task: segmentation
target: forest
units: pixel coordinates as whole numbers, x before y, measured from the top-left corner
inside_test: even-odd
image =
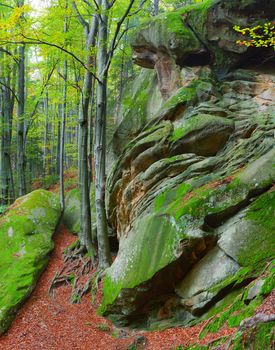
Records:
[[[140,350],[273,349],[275,345],[274,273],[275,213],[275,5],[272,0],[89,0],[0,0],[0,349],[7,350],[90,350]]]

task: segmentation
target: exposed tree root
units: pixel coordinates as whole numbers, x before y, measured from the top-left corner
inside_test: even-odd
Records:
[[[239,332],[244,331],[248,329],[254,329],[258,323],[266,323],[275,321],[275,314],[269,315],[262,313],[258,313],[260,314],[257,314],[252,317],[244,319],[240,324],[240,325],[236,333],[235,333],[229,338],[227,344],[226,342],[224,350],[229,350],[231,347],[233,343],[235,334]]]
[[[91,299],[93,304],[95,300],[95,297],[97,293],[99,287],[99,283],[100,281],[103,277],[105,273],[105,269],[102,269],[100,268],[94,272],[91,278]]]
[[[54,295],[54,289],[67,284],[71,286],[72,290],[70,299],[72,303],[79,303],[84,295],[90,291],[91,287],[91,275],[95,269],[95,262],[89,257],[84,255],[85,251],[84,247],[79,243],[81,242],[77,241],[65,251],[63,255],[63,265],[60,271],[56,273],[53,279],[49,288],[49,294]]]
[[[240,325],[240,329],[249,328],[253,327],[259,323],[265,323],[275,321],[275,314],[269,315],[261,313],[258,314],[252,317],[244,319],[241,323]]]

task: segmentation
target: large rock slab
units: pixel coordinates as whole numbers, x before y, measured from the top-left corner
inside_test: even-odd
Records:
[[[219,228],[220,237],[217,244],[228,255],[243,266],[255,266],[263,260],[274,257],[275,251],[275,194],[274,190],[262,195],[257,199],[247,208],[242,211],[237,215],[227,221],[224,225]]]
[[[212,301],[219,291],[218,289],[214,292],[210,291],[211,287],[212,287],[226,278],[235,274],[239,270],[240,266],[239,264],[225,254],[222,250],[216,247],[212,250],[197,263],[193,269],[189,272],[181,283],[176,287],[176,292],[181,298],[182,305],[195,314],[204,310],[208,303]]]
[[[54,232],[61,213],[58,198],[52,193],[42,190],[38,190],[18,199],[5,214],[0,219],[0,254],[1,258],[0,263],[0,334],[6,331],[15,317],[18,310],[23,303],[33,290],[39,277],[49,261],[49,255],[53,248],[52,236]]]

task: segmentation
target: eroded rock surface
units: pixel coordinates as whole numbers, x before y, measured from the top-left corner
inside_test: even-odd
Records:
[[[232,28],[235,23],[249,24],[248,15],[253,10],[253,19],[270,18],[273,4],[250,0],[236,6],[235,2],[221,1],[206,1],[201,5],[191,6],[170,14],[157,17],[140,28],[133,41],[134,59],[141,66],[155,70],[152,81],[158,78],[158,84],[163,100],[139,126],[114,163],[107,182],[108,220],[120,241],[119,254],[104,278],[104,293],[101,312],[120,324],[145,327],[163,327],[197,321],[203,317],[213,305],[255,277],[255,270],[263,267],[274,258],[275,208],[274,182],[275,178],[275,152],[274,143],[275,121],[274,107],[275,101],[274,72],[268,62],[264,65],[266,50],[255,51],[236,45],[237,35]],[[257,65],[248,60],[256,56]]]

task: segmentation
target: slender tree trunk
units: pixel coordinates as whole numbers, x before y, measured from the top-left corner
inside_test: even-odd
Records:
[[[89,135],[88,154],[88,158],[89,162],[88,166],[89,176],[89,183],[93,182],[93,154],[94,134],[94,113],[95,93],[95,79],[93,79],[92,82],[91,94],[90,99],[90,109],[89,128]]]
[[[52,116],[51,131],[51,156],[50,169],[50,173],[51,175],[54,174],[54,170],[55,152],[55,119],[56,119],[54,107],[53,105],[51,109],[52,114],[53,118]]]
[[[48,96],[48,92],[46,92],[46,96],[44,102],[45,123],[44,135],[43,156],[43,170],[44,176],[49,174],[49,161],[48,157],[49,153],[49,144],[48,146],[49,138],[49,124],[48,113],[49,103]]]
[[[60,151],[60,171],[59,175],[60,179],[60,200],[61,212],[63,213],[65,208],[65,204],[64,183],[64,162],[65,140],[65,130],[66,126],[67,108],[67,81],[68,69],[67,60],[65,57],[64,63],[64,67],[63,74],[64,80],[63,101],[62,115],[61,130]],[[68,19],[69,18],[65,17],[64,26],[64,33],[67,33],[68,29]],[[65,6],[65,7],[67,11],[68,4],[67,0]]]
[[[18,63],[18,106],[17,115],[18,119],[17,126],[17,166],[18,188],[19,196],[26,195],[26,186],[25,171],[26,165],[25,161],[25,157],[24,126],[24,116],[25,94],[25,45],[20,45],[18,49],[19,62]]]
[[[60,183],[60,202],[61,210],[63,213],[65,206],[64,184],[64,162],[65,140],[65,135],[67,107],[67,61],[65,58],[64,65],[64,70],[63,74],[64,78],[64,91],[63,96],[64,102],[63,100],[62,117],[61,125],[60,146],[60,167],[59,171]]]
[[[159,12],[159,0],[153,0],[153,9],[152,14],[153,16],[157,16]]]
[[[57,130],[57,137],[56,154],[56,174],[59,175],[60,173],[60,148],[61,130],[61,124],[60,117],[62,114],[61,106],[59,103],[58,108],[58,113]]]
[[[11,94],[11,84],[10,71],[7,70],[7,77],[3,80],[5,85],[1,87],[0,94],[0,104],[1,126],[1,142],[0,146],[1,150],[0,159],[0,185],[1,191],[0,202],[3,204],[7,204],[11,202],[14,197],[13,194],[13,183],[11,173],[11,163],[10,159],[11,153],[11,143],[12,121],[12,115],[14,99]]]
[[[82,94],[79,118],[79,143],[80,141],[79,156],[80,161],[79,168],[79,182],[81,202],[81,225],[79,237],[82,244],[93,257],[95,255],[95,251],[92,240],[91,229],[91,217],[90,198],[89,194],[90,190],[88,159],[88,152],[89,110],[90,96],[93,78],[91,72],[93,64],[93,57],[90,52],[91,48],[95,46],[95,43],[98,26],[98,21],[97,16],[93,16],[93,22],[87,38],[87,46],[88,54],[86,62],[86,67],[90,68],[85,73]]]
[[[111,259],[108,235],[106,212],[105,208],[105,204],[106,158],[106,109],[107,87],[107,73],[106,69],[107,55],[107,40],[108,22],[107,13],[108,5],[106,0],[102,0],[102,11],[99,22],[98,45],[97,70],[98,74],[97,75],[99,80],[97,86],[97,103],[95,125],[95,146],[94,150],[95,154],[95,172],[96,194],[96,212],[97,234],[99,258],[99,266],[102,268],[107,268],[111,263]]]

